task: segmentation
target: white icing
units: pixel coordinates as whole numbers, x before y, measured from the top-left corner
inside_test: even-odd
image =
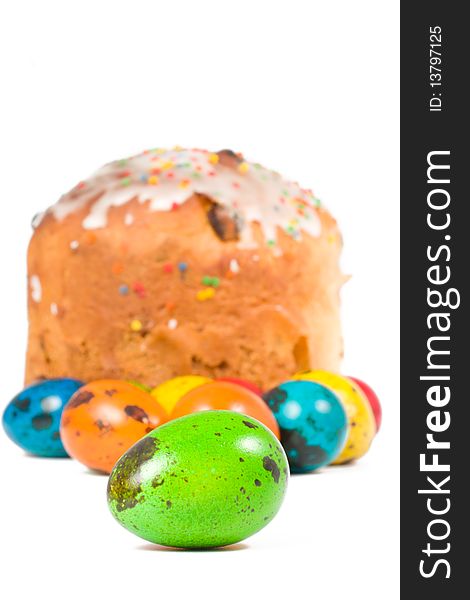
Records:
[[[107,164],[94,174],[89,180],[82,182],[57,202],[49,211],[56,219],[61,220],[86,206],[89,211],[82,223],[84,229],[96,229],[106,227],[109,208],[124,205],[133,199],[147,204],[150,211],[168,211],[184,202],[195,193],[205,195],[226,208],[240,223],[240,245],[247,248],[255,247],[248,224],[259,222],[267,243],[275,244],[278,226],[296,239],[300,239],[302,230],[313,236],[320,235],[320,222],[317,211],[319,203],[311,191],[300,188],[298,184],[283,180],[280,175],[257,164],[244,162],[227,166],[215,155],[203,150],[187,150],[183,149],[163,150],[155,149],[127,159]],[[128,212],[124,219],[126,225],[132,224],[133,216]]]
[[[50,311],[53,316],[57,316],[59,311],[58,306],[56,303],[51,303],[50,307]]]
[[[73,251],[77,250],[80,244],[79,243],[77,240],[72,240],[70,243],[70,247]]]
[[[124,218],[124,222],[126,226],[132,225],[134,221],[134,215],[133,217],[132,213],[126,213],[125,217]]]
[[[40,212],[42,213],[37,213],[33,218],[31,224],[34,230],[35,229],[39,226],[43,219],[46,213],[44,212]]]
[[[31,296],[34,302],[38,303],[41,301],[42,297],[42,288],[40,280],[38,276],[33,274],[30,278],[31,294]]]

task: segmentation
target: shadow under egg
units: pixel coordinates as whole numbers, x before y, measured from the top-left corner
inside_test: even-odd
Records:
[[[136,549],[142,551],[165,552],[228,552],[239,551],[249,549],[249,545],[241,542],[229,545],[217,547],[197,548],[184,548],[165,546],[149,543],[138,546]]]

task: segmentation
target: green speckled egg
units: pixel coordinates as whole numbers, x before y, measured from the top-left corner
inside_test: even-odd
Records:
[[[108,482],[108,505],[113,515],[126,529],[151,542],[168,546],[190,548],[218,547],[239,542],[263,528],[278,512],[286,490],[289,473],[286,456],[279,442],[271,432],[257,420],[239,413],[219,410],[195,413],[172,421],[154,430],[129,449],[115,465]]]

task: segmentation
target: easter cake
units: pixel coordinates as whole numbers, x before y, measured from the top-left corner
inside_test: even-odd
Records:
[[[339,312],[339,291],[344,280],[340,270],[341,236],[335,220],[311,192],[283,179],[280,175],[227,150],[215,153],[202,150],[175,148],[171,150],[155,149],[127,159],[110,163],[79,184],[33,222],[34,230],[28,253],[29,292],[28,296],[29,330],[25,381],[29,383],[42,378],[72,377],[85,381],[107,378],[137,380],[152,386],[183,373],[211,377],[241,377],[267,389],[303,369],[339,370],[342,348]]]

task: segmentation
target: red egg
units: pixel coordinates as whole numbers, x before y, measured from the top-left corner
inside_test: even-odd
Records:
[[[368,384],[361,380],[357,378],[349,376],[349,378],[357,384],[360,388],[367,398],[371,407],[376,423],[376,428],[378,433],[380,428],[382,420],[382,410],[380,402],[378,397],[372,388]]]
[[[262,389],[252,382],[237,378],[226,377],[216,379],[216,381],[226,382],[241,386],[262,397],[263,392]]]

